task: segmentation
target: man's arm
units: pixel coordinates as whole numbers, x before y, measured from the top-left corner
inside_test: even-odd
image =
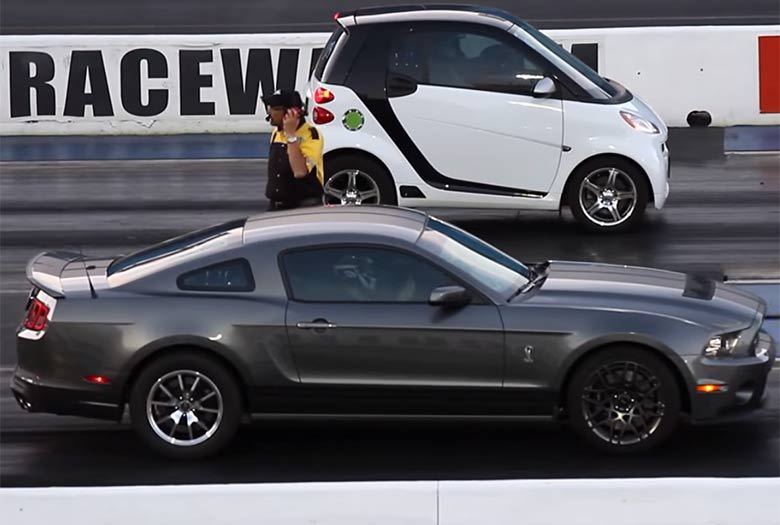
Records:
[[[305,158],[301,149],[301,138],[296,143],[288,143],[287,150],[289,161],[295,178],[303,178],[310,172]]]
[[[301,148],[301,137],[295,143],[287,143],[287,152],[289,161],[295,178],[303,178],[308,174],[309,170],[307,163]],[[285,114],[283,118],[283,129],[287,137],[294,137],[300,121],[300,113],[294,109],[290,109]]]

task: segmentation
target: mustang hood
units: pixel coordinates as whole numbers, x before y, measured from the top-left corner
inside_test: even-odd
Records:
[[[648,268],[578,262],[552,261],[549,267],[548,275],[534,299],[543,302],[553,301],[558,304],[615,310],[620,309],[672,316],[700,324],[725,329],[740,329],[751,325],[764,313],[766,306],[762,300],[752,294],[713,280],[692,275]]]

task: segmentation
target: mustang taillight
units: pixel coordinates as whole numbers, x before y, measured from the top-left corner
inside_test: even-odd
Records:
[[[48,317],[50,310],[48,306],[38,299],[36,297],[32,302],[27,312],[27,316],[24,322],[24,328],[35,331],[41,331],[45,328],[48,321]]]
[[[320,87],[315,90],[313,95],[315,103],[320,104],[324,104],[333,101],[335,97],[334,93],[328,89]]]
[[[334,114],[324,108],[318,107],[314,107],[312,115],[314,123],[319,125],[328,123],[333,121],[335,118]]]

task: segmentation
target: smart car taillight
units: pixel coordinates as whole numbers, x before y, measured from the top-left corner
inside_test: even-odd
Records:
[[[326,88],[320,87],[315,90],[313,95],[315,103],[320,104],[324,104],[333,101],[335,97],[334,93]]]
[[[324,108],[314,106],[312,114],[314,123],[319,125],[328,123],[333,121],[335,118],[334,114]]]
[[[27,316],[24,322],[24,328],[35,331],[42,331],[47,325],[50,308],[36,297],[32,302],[27,312]]]

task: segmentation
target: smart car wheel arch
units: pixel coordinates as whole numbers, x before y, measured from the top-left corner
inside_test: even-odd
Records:
[[[630,158],[623,155],[615,154],[600,154],[585,159],[581,162],[572,170],[567,179],[561,197],[560,206],[572,206],[576,204],[569,202],[570,187],[576,174],[582,172],[585,165],[590,163],[608,165],[610,160],[615,159],[621,162],[625,162],[630,163],[633,167],[641,176],[648,193],[648,204],[654,203],[654,194],[651,190],[652,186],[646,172],[637,162]]]
[[[325,193],[326,203],[333,204],[343,203],[354,200],[353,196],[344,196],[337,198],[329,193],[329,183],[331,179],[338,177],[351,182],[356,179],[359,184],[363,178],[367,184],[366,189],[375,191],[379,197],[379,202],[366,201],[367,204],[397,205],[398,201],[397,189],[391,174],[385,163],[375,156],[362,150],[346,148],[329,152],[324,158],[325,170]],[[357,187],[355,192],[358,201],[362,201],[359,194],[362,187]],[[348,191],[350,188],[334,188]],[[346,175],[354,173],[356,177]],[[329,199],[336,200],[330,203]]]
[[[634,342],[627,343],[612,343],[595,347],[584,352],[575,359],[567,368],[560,383],[560,387],[558,390],[558,398],[557,405],[565,418],[567,415],[565,409],[568,392],[572,378],[576,370],[589,358],[597,352],[605,351],[613,347],[623,347],[628,346],[643,350],[658,358],[665,363],[674,377],[680,393],[681,410],[685,413],[690,413],[691,409],[691,390],[687,382],[679,368],[668,356],[661,351],[648,345]]]

